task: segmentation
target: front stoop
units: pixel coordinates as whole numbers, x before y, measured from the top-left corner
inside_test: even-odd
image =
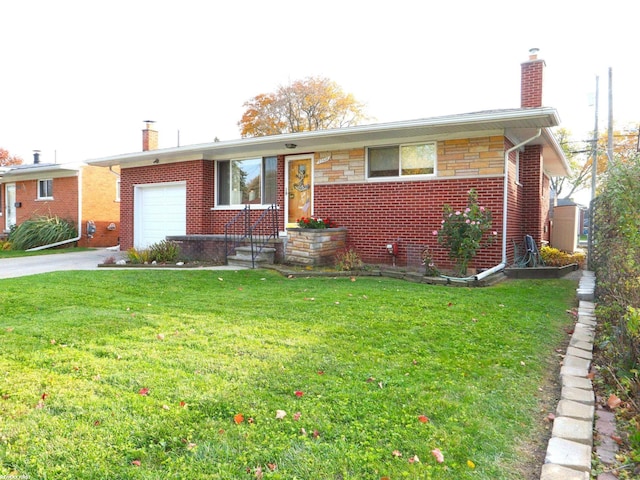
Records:
[[[595,400],[592,383],[589,377],[595,333],[596,319],[594,313],[595,306],[592,302],[595,290],[595,277],[592,272],[584,271],[576,294],[579,300],[578,318],[560,372],[562,386],[561,399],[558,404],[551,437],[549,441],[540,480],[589,480],[591,471],[591,460],[593,445],[593,433],[595,413]]]
[[[236,248],[236,255],[226,257],[228,265],[247,268],[254,268],[254,263],[256,268],[259,268],[265,265],[273,265],[275,256],[276,249],[268,247],[263,248],[259,255],[256,257],[255,262],[252,261],[252,251],[251,246],[242,246]]]

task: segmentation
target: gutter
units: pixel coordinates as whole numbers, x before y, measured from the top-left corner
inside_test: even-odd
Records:
[[[518,150],[525,145],[541,136],[542,132],[542,128],[538,128],[537,133],[529,139],[525,140],[505,151],[504,160],[504,176],[503,199],[502,252],[502,259],[501,263],[474,276],[467,277],[463,278],[445,277],[452,282],[465,282],[474,280],[478,281],[494,273],[501,271],[506,267],[507,261],[507,256],[506,252],[507,244],[507,224],[508,202],[508,181],[509,177],[508,173],[509,161],[509,155],[514,151]]]
[[[27,252],[36,251],[47,249],[66,244],[76,242],[82,238],[82,169],[78,169],[78,236],[74,238],[57,242],[50,244],[32,248],[26,250]]]

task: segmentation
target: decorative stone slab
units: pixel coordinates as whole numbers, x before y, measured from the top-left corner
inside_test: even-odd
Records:
[[[577,341],[571,341],[569,345],[582,350],[588,351],[592,351],[593,347],[593,346],[592,342],[587,342],[579,341],[575,340]]]
[[[593,391],[586,390],[577,388],[567,387],[563,387],[561,393],[561,399],[565,400],[569,400],[581,403],[588,405],[595,405],[595,400]]]
[[[571,355],[566,355],[563,361],[563,366],[578,368],[588,370],[591,364],[590,360]]]
[[[552,464],[545,464],[542,468],[540,480],[589,480],[589,472],[576,470],[558,465]]]
[[[593,342],[594,338],[594,336],[593,332],[584,331],[576,329],[573,334],[570,342],[571,346],[576,346],[571,343],[572,342],[580,341],[587,342]]]
[[[594,406],[589,405],[569,400],[560,400],[556,410],[557,417],[568,417],[585,420],[593,421],[595,410]]]
[[[574,326],[574,331],[577,332],[587,333],[589,334],[594,332],[594,327],[592,326],[580,323],[576,323]]]
[[[591,300],[595,299],[594,289],[584,289],[578,288],[577,291],[577,298],[587,300]]]
[[[553,424],[552,437],[557,437],[591,446],[593,443],[593,425],[592,421],[574,419],[569,417],[556,417]]]
[[[588,326],[593,328],[598,325],[597,324],[596,320],[591,319],[591,317],[587,317],[581,314],[578,318],[578,324],[580,324]]]
[[[549,442],[545,459],[545,463],[551,463],[582,471],[589,472],[591,467],[591,446],[557,437],[552,437]]]
[[[593,386],[592,382],[589,378],[572,376],[570,375],[564,375],[561,377],[562,383],[562,388],[575,388],[593,391]]]
[[[580,349],[575,347],[569,346],[566,351],[567,356],[571,356],[580,358],[588,360],[592,360],[593,356],[592,352],[590,351]]]
[[[560,371],[560,375],[562,376],[567,375],[581,377],[587,377],[588,373],[589,373],[588,369],[569,366],[562,366]]]

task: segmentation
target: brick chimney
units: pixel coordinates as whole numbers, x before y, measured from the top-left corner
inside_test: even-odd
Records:
[[[143,131],[143,146],[142,150],[145,151],[158,149],[158,132],[152,128],[154,121],[150,120],[145,120],[146,127]]]
[[[538,48],[533,48],[529,50],[529,60],[521,64],[521,108],[539,107],[543,106],[542,100],[543,86],[543,73],[545,65],[544,60],[537,58]]]

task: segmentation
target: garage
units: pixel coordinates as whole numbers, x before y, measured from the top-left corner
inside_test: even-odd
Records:
[[[139,249],[147,247],[162,240],[171,235],[186,235],[186,182],[165,183],[144,185],[136,185],[134,191],[134,246]]]

